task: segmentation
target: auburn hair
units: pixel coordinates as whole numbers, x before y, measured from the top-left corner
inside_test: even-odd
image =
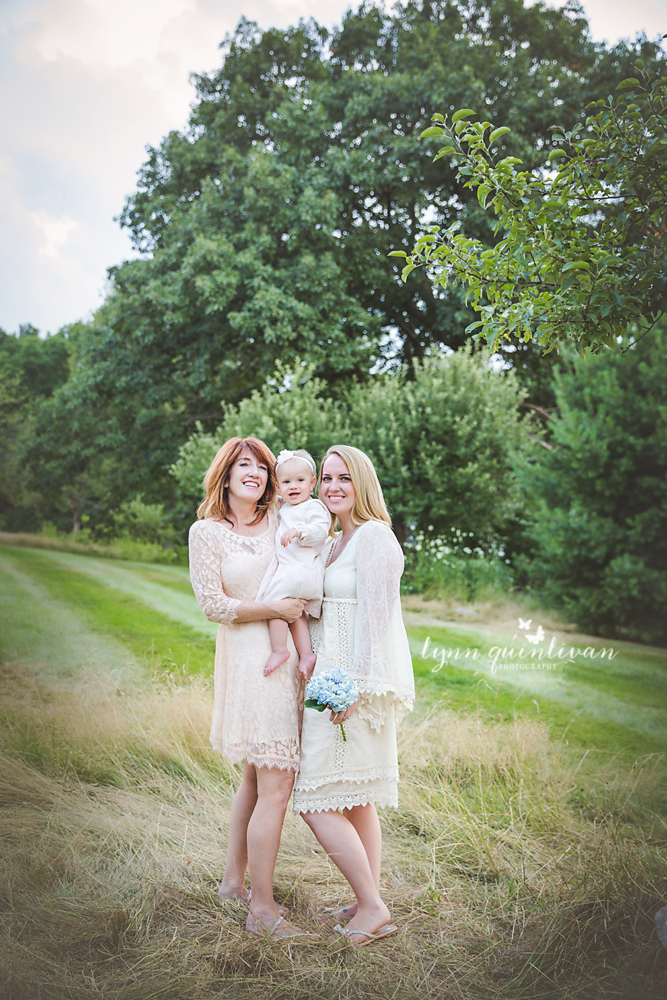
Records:
[[[338,455],[347,466],[355,493],[355,499],[351,514],[351,518],[354,524],[359,525],[371,520],[383,522],[391,527],[391,519],[385,503],[380,482],[371,459],[361,450],[353,446],[335,445],[329,448],[323,458],[320,467],[318,487],[321,494],[321,483],[326,459],[333,454]],[[332,513],[332,532],[336,521],[336,515]]]
[[[207,471],[203,482],[205,497],[196,514],[199,519],[212,518],[218,520],[226,520],[232,523],[229,517],[229,500],[228,496],[229,476],[232,468],[246,450],[250,452],[259,463],[266,465],[268,473],[266,487],[256,506],[256,515],[249,524],[254,525],[260,523],[273,503],[277,492],[277,482],[275,472],[275,457],[269,448],[260,440],[254,437],[241,438],[235,437],[227,440],[218,451]]]

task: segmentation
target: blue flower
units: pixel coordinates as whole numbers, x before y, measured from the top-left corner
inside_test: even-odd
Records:
[[[360,693],[351,675],[339,668],[322,673],[312,678],[306,686],[306,697],[305,706],[322,712],[327,708],[336,713],[344,712],[358,700]],[[341,723],[341,729],[344,741],[346,738],[345,733]]]

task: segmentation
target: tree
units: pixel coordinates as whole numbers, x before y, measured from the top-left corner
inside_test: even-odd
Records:
[[[585,359],[569,354],[556,375],[558,414],[551,419],[551,450],[537,449],[533,460],[516,468],[519,484],[531,502],[527,533],[534,546],[527,563],[531,587],[566,610],[584,630],[601,635],[661,644],[667,644],[667,363],[667,325],[663,320],[652,337],[640,341],[625,353],[608,351]]]
[[[596,351],[617,345],[631,323],[644,335],[667,310],[667,77],[660,76],[640,59],[633,64],[639,75],[619,82],[620,97],[592,102],[586,123],[571,130],[553,129],[556,146],[548,156],[553,168],[517,172],[518,157],[495,155],[493,146],[511,131],[508,127],[493,128],[490,122],[465,120],[475,113],[469,109],[458,110],[448,126],[442,113],[433,117],[438,123],[421,134],[445,139],[436,159],[444,157],[456,163],[458,175],[476,192],[480,206],[492,205],[498,218],[494,230],[500,239],[491,250],[484,241],[457,233],[457,222],[442,233],[433,225],[419,238],[402,274],[404,278],[421,263],[432,272],[436,284],[445,288],[453,278],[468,288],[468,298],[482,316],[466,329],[485,339],[492,349],[517,338],[550,349],[567,342]]]
[[[331,36],[313,21],[282,31],[264,31],[244,19],[225,45],[221,70],[197,78],[198,96],[187,131],[170,134],[150,155],[121,219],[146,257],[113,270],[118,307],[101,317],[113,330],[114,341],[157,386],[171,374],[189,414],[207,415],[220,397],[236,402],[268,377],[276,360],[296,353],[317,364],[317,373],[332,383],[344,375],[364,376],[375,363],[421,359],[433,345],[461,346],[464,324],[474,317],[459,295],[439,296],[424,275],[398,285],[386,256],[394,248],[411,246],[426,216],[445,226],[464,214],[472,235],[490,236],[488,221],[459,177],[443,182],[441,172],[411,138],[435,109],[479,101],[496,117],[514,121],[512,151],[536,166],[547,154],[534,143],[548,144],[555,104],[570,123],[626,58],[591,43],[586,22],[574,8],[557,11],[538,3],[526,9],[520,0],[442,0],[436,3],[409,3],[390,14],[370,4],[348,13]]]
[[[27,325],[21,327],[17,335],[12,335],[0,330],[0,525],[6,530],[24,530],[34,528],[38,497],[28,489],[22,456],[34,427],[34,411],[41,401],[49,398],[58,387],[66,382],[69,374],[69,345],[67,329],[51,337],[41,338],[36,328]]]
[[[475,317],[458,290],[441,296],[424,274],[400,285],[388,252],[412,246],[425,218],[447,225],[462,216],[471,235],[492,239],[487,218],[469,189],[455,176],[443,186],[440,168],[412,138],[435,110],[478,101],[500,120],[513,120],[512,151],[534,167],[546,157],[554,106],[572,123],[586,102],[605,93],[645,44],[608,50],[592,42],[581,11],[571,6],[558,11],[539,2],[525,8],[523,0],[419,0],[388,12],[369,3],[348,14],[331,34],[312,21],[284,30],[264,31],[244,19],[224,45],[221,69],[197,78],[197,97],[188,127],[152,149],[122,216],[142,256],[111,270],[113,290],[91,323],[77,335],[72,357],[71,393],[57,405],[78,407],[81,400],[96,419],[80,422],[82,452],[95,466],[87,480],[94,523],[136,495],[146,504],[171,506],[173,483],[166,473],[198,422],[210,433],[219,421],[221,402],[236,405],[263,386],[279,360],[292,362],[297,355],[312,365],[333,396],[344,394],[346,382],[392,366],[414,365],[444,345],[455,350],[467,341],[462,328]],[[511,356],[518,371],[536,372],[539,353],[528,343]]]

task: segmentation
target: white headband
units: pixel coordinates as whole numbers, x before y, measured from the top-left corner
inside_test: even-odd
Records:
[[[277,471],[278,467],[288,461],[295,458],[308,464],[311,468],[314,476],[317,474],[314,462],[310,457],[310,456],[297,454],[293,451],[283,449],[279,454],[276,461],[275,470]]]

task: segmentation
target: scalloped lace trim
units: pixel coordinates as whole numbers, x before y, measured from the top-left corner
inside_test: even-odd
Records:
[[[329,795],[325,798],[321,799],[299,795],[298,800],[293,799],[293,811],[297,813],[317,812],[340,811],[357,806],[372,804],[382,808],[398,808],[398,791],[386,792],[376,792],[372,791],[361,791],[351,794]]]
[[[280,756],[269,753],[256,753],[251,750],[245,751],[239,749],[231,748],[220,741],[211,741],[212,748],[221,754],[232,763],[239,764],[246,761],[256,767],[261,768],[298,771],[300,762],[298,748],[294,747],[289,754]]]

